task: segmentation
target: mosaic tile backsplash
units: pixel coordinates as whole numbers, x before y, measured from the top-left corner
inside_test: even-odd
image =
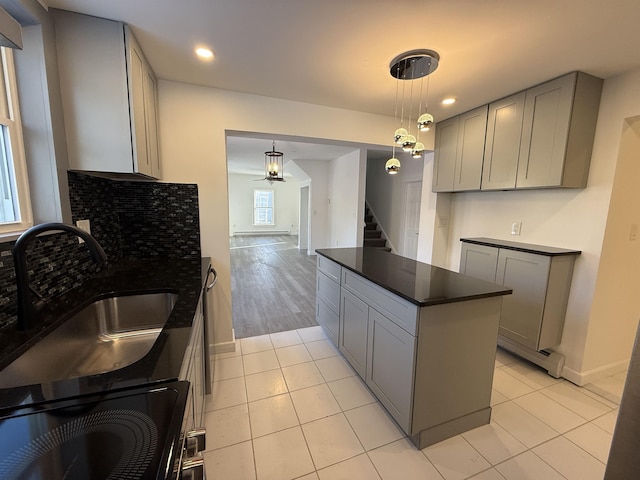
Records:
[[[69,189],[73,222],[79,219],[90,219],[92,234],[104,249],[110,263],[123,259],[174,258],[200,258],[200,245],[198,193],[197,185],[112,180],[69,171]],[[85,246],[78,243],[77,237],[65,231],[48,235],[42,235],[33,240],[26,251],[33,289],[45,299],[54,298],[78,286],[101,267],[94,265]],[[14,266],[11,252],[14,242],[0,243],[0,338],[3,329],[15,327],[17,304]]]

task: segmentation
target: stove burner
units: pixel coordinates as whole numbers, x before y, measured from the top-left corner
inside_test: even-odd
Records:
[[[141,479],[153,458],[158,445],[158,431],[152,419],[144,413],[134,410],[114,409],[94,413],[72,420],[38,436],[0,461],[0,478],[7,479],[32,478],[29,471],[37,467],[38,461],[52,452],[59,450],[67,444],[90,435],[98,435],[106,443],[99,446],[106,450],[113,450],[115,445],[108,445],[117,437],[119,458],[109,459],[106,463],[118,461],[104,478],[111,479]],[[83,462],[77,459],[84,453],[80,451],[72,458],[68,458],[67,465],[63,465],[64,478],[83,478]]]

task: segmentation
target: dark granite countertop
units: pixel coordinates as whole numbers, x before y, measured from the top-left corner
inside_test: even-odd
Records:
[[[448,270],[403,257],[372,247],[324,249],[315,250],[319,254],[336,262],[342,266],[411,302],[421,307],[510,294],[512,290],[503,286],[480,280]]]
[[[475,238],[461,238],[459,241],[469,243],[490,246],[525,252],[549,256],[580,255],[581,251],[577,250],[553,247],[503,240],[481,237]]]
[[[163,330],[149,353],[138,362],[112,372],[37,385],[0,389],[0,409],[63,398],[177,379],[191,331],[191,327],[210,262],[209,258],[179,259],[122,260],[101,271],[91,279],[59,299],[52,307],[52,313],[44,318],[42,327],[35,332],[19,332],[6,336],[0,351],[0,369],[5,367],[58,324],[94,300],[102,296],[117,294],[135,294],[156,291],[170,291],[178,293],[178,298]]]

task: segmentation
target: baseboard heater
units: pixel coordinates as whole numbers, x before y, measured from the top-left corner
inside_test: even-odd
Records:
[[[266,230],[264,231],[238,231],[234,232],[234,236],[242,236],[257,235],[261,236],[272,235],[290,235],[290,230]]]

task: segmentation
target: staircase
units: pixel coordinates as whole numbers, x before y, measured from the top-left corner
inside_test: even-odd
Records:
[[[387,246],[387,242],[382,231],[378,230],[378,225],[367,206],[365,208],[365,219],[364,242],[363,247],[375,247],[390,252],[391,248]]]

